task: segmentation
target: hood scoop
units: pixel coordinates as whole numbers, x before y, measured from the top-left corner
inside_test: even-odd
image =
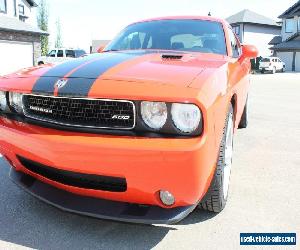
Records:
[[[180,60],[184,57],[181,55],[167,54],[163,54],[161,57],[162,59],[167,60]]]

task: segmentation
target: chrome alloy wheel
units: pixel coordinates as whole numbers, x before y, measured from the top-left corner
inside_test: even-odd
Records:
[[[233,148],[233,135],[234,131],[233,118],[233,113],[230,113],[228,119],[227,129],[226,134],[226,142],[224,156],[224,161],[223,180],[223,193],[224,199],[226,199],[228,195],[228,193],[230,178],[232,164]]]

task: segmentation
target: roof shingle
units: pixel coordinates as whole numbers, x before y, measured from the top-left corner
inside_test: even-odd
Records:
[[[275,36],[269,43],[269,45],[276,45],[280,43],[282,43],[282,37],[280,36]]]
[[[295,50],[300,51],[300,41],[295,40],[291,40],[293,41],[284,42],[276,45],[271,48],[271,49],[276,51],[280,51]]]
[[[29,4],[31,7],[37,7],[38,6],[34,0],[26,0]]]
[[[265,25],[280,27],[280,25],[275,21],[269,18],[254,12],[247,9],[237,13],[236,14],[231,16],[226,19],[230,24],[243,23],[249,23]]]
[[[297,2],[283,13],[277,18],[289,18],[294,16],[300,13],[300,0]]]

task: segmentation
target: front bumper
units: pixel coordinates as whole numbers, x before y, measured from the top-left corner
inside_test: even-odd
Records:
[[[272,71],[273,69],[273,67],[269,66],[271,67],[259,67],[259,70],[262,71]]]
[[[183,207],[178,207],[170,209],[166,209],[156,206],[149,206],[112,201],[89,197],[82,196],[70,193],[47,184],[21,172],[18,172],[11,167],[10,176],[11,180],[26,191],[37,198],[64,211],[71,212],[97,218],[136,223],[151,224],[171,224],[176,223],[185,218],[190,213],[193,211],[196,205]]]
[[[214,131],[204,130],[203,136],[185,139],[165,138],[154,138],[101,135],[63,131],[41,127],[8,119],[0,116],[0,151],[9,161],[16,172],[34,177],[40,185],[44,184],[69,196],[86,197],[83,199],[99,199],[99,203],[118,204],[142,204],[150,207],[152,211],[160,211],[164,214],[168,212],[167,219],[157,221],[176,221],[180,213],[186,214],[191,211],[206,193],[214,173],[219,148],[215,144]],[[83,174],[100,175],[126,179],[127,187],[126,192],[112,192],[101,190],[86,189],[64,184],[48,179],[25,168],[18,159],[17,155],[56,169]],[[158,194],[159,190],[167,190],[175,196],[175,204],[169,208],[162,204]],[[77,211],[83,214],[88,214],[89,209],[81,211],[77,208],[63,207],[59,198],[48,202],[67,210]],[[43,198],[43,193],[35,195]],[[49,196],[42,199],[48,200]]]

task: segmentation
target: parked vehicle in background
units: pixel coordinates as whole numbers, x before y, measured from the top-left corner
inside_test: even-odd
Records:
[[[50,51],[47,55],[48,56],[43,56],[38,59],[38,65],[41,65],[47,63],[59,63],[74,59],[74,58],[78,58],[86,54],[86,53],[84,50],[80,49],[74,49],[62,48],[58,48]]]
[[[286,66],[284,62],[282,62],[280,58],[276,57],[266,57],[261,60],[259,65],[259,69],[261,73],[270,72],[274,74],[277,72],[284,72]]]

